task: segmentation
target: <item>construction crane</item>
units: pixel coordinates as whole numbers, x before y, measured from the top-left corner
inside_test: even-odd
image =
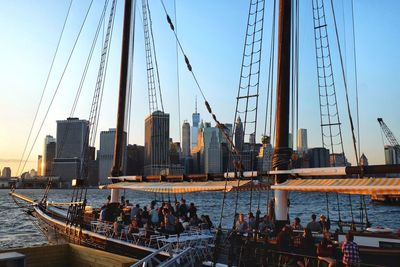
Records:
[[[382,118],[377,118],[379,125],[380,123],[381,128],[387,139],[389,143],[394,149],[396,151],[397,157],[400,157],[400,146],[396,138],[392,132],[389,128],[385,123]]]
[[[161,107],[161,111],[164,111],[162,99],[160,82],[159,77],[158,68],[155,49],[154,40],[152,29],[152,23],[150,10],[148,6],[148,0],[142,0],[143,23],[144,31],[145,47],[146,57],[147,75],[148,85],[149,107],[150,114],[158,110],[157,88],[159,91],[159,95]]]

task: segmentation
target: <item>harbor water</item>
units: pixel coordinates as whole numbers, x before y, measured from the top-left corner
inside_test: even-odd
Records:
[[[26,214],[27,206],[21,202],[22,207],[18,207],[8,194],[10,190],[0,189],[0,249],[15,247],[22,247],[46,244],[48,240],[38,227],[35,218]],[[340,195],[338,200],[336,194],[328,194],[328,202],[325,193],[306,193],[290,192],[290,200],[289,213],[291,221],[296,217],[300,217],[302,225],[306,225],[312,213],[329,215],[332,222],[338,220],[339,210],[343,221],[360,220],[360,196],[354,196]],[[215,226],[219,223],[221,216],[221,207],[224,194],[220,192],[206,192],[174,195],[147,193],[121,190],[121,194],[133,204],[139,203],[141,207],[148,206],[153,199],[175,202],[175,198],[179,201],[183,196],[188,203],[193,202],[197,206],[197,215],[208,214]],[[236,204],[237,202],[237,212],[246,214],[251,210],[254,214],[259,206],[262,217],[267,211],[267,201],[273,196],[273,192],[254,192],[250,195],[250,192],[226,193],[222,222],[223,227],[228,228],[232,227]],[[365,200],[367,208],[368,219],[375,227],[380,226],[389,228],[399,231],[400,227],[400,206],[393,206],[383,205],[371,202],[370,197],[366,195]],[[87,195],[89,205],[97,208],[106,202],[110,190],[89,189]],[[71,202],[72,190],[51,190],[48,199],[55,202]],[[39,200],[43,195],[43,189],[25,189],[18,192]],[[337,228],[336,224],[332,223],[332,230]]]

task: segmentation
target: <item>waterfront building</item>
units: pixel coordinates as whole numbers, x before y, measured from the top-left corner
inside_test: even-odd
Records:
[[[361,166],[367,166],[369,165],[368,160],[368,159],[365,155],[363,152],[360,158],[359,162]]]
[[[83,158],[83,152],[88,148],[84,146],[86,146],[88,142],[89,128],[89,122],[86,120],[81,120],[78,118],[67,118],[67,120],[61,120],[57,121],[57,137],[56,154],[56,158]]]
[[[91,186],[98,186],[99,182],[99,165],[98,160],[94,159],[89,159],[87,165],[88,163],[88,172],[87,177],[88,185]]]
[[[266,135],[262,137],[262,145],[259,151],[258,157],[257,159],[258,167],[258,171],[268,171],[272,170],[272,161],[274,150],[270,142],[270,137]]]
[[[350,164],[347,160],[346,155],[345,157],[344,153],[332,153],[334,154],[330,154],[330,166],[333,167],[341,167],[350,166]]]
[[[38,164],[37,169],[38,167],[37,174],[39,176],[43,176],[43,172],[42,170],[43,166],[43,162],[42,159],[43,159],[42,155],[38,155]]]
[[[52,167],[54,159],[56,156],[56,140],[53,136],[49,135],[46,135],[44,142],[43,159],[42,157],[43,165],[43,174],[44,176],[48,176],[52,175]]]
[[[131,145],[130,143],[127,147],[126,154],[126,175],[143,175],[144,171],[144,146],[136,145],[137,144]]]
[[[190,140],[190,124],[186,121],[185,120],[182,126],[182,157],[185,158],[190,157],[190,151],[191,147]]]
[[[325,148],[321,147],[316,147],[318,148],[311,148],[307,151],[309,162],[309,167],[312,168],[325,167],[329,167],[330,165],[330,157],[329,150]]]
[[[235,145],[236,149],[240,152],[243,151],[244,139],[244,133],[243,124],[240,117],[239,115],[235,123],[235,134],[234,132],[235,138]]]
[[[105,184],[109,183],[108,178],[110,175],[113,163],[114,149],[116,129],[111,127],[108,131],[100,131],[100,147],[98,151],[98,155],[97,155],[99,167],[99,174],[98,176],[99,184]],[[126,139],[127,137],[124,131],[123,141],[124,139],[123,144],[126,144]],[[124,166],[126,165],[122,164]]]
[[[11,176],[11,168],[9,167],[4,167],[2,171],[2,175],[0,175],[4,178],[10,178]]]
[[[204,130],[204,167],[205,173],[218,173],[222,172],[222,157],[221,142],[219,136],[219,129],[214,127],[206,127]]]
[[[389,165],[392,164],[400,164],[400,156],[393,146],[387,145],[384,146],[385,160],[385,164]]]
[[[169,114],[165,113],[161,111],[155,111],[145,119],[145,139],[144,174],[147,175],[153,175],[168,174],[169,162],[170,157],[169,152]]]
[[[182,154],[180,142],[173,142],[173,140],[174,139],[170,138],[169,145],[169,151],[170,165],[173,164],[180,164],[180,159]]]
[[[192,121],[191,138],[191,149],[192,149],[197,146],[197,138],[199,126],[200,120],[200,115],[197,111],[197,99],[196,97],[195,106],[195,111],[192,115]]]
[[[222,150],[221,145],[222,141],[219,129],[215,127],[211,127],[211,123],[205,123],[201,122],[198,133],[198,139],[197,145],[192,151],[193,163],[195,172],[202,173],[218,173],[222,172]]]
[[[300,156],[307,152],[308,147],[307,136],[307,129],[299,128],[297,132],[297,151]]]
[[[88,153],[88,148],[89,122],[86,120],[81,120],[78,118],[67,118],[67,120],[57,120],[57,131],[56,156],[53,162],[52,171],[52,175],[60,177],[60,182],[63,187],[70,187],[72,179],[79,178],[82,173],[87,174],[87,169],[81,171],[81,165],[83,168],[84,153]]]

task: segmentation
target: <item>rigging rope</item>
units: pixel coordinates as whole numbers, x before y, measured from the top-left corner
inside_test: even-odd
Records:
[[[152,48],[154,56],[154,60],[156,69],[156,74],[157,78],[158,88],[160,96],[160,102],[162,110],[164,113],[164,109],[162,97],[161,87],[159,74],[158,65],[156,53],[156,51],[154,39],[152,27],[152,22],[150,9],[148,5],[148,0],[143,0],[147,2],[147,7],[149,22],[150,35],[151,37],[150,39],[152,44]]]
[[[331,6],[332,10],[335,29],[337,45],[338,47],[342,73],[343,77],[344,86],[346,98],[346,103],[350,124],[352,135],[353,145],[357,164],[359,162],[358,157],[359,159],[358,155],[356,143],[356,139],[354,131],[354,126],[350,108],[347,81],[344,66],[343,58],[341,50],[340,42],[337,25],[335,13],[334,9],[333,0],[331,0]]]
[[[164,3],[163,0],[160,0],[163,7],[163,9],[166,15],[167,21],[170,27],[174,34],[176,41],[177,42],[181,52],[183,54],[185,63],[187,68],[192,75],[193,78],[197,87],[197,88],[201,94],[202,97],[205,102],[205,105],[207,110],[211,115],[213,119],[216,124],[216,127],[220,129],[221,132],[232,147],[233,151],[237,156],[239,159],[239,163],[241,157],[239,152],[234,145],[232,140],[227,132],[227,128],[224,124],[220,123],[216,116],[213,112],[209,103],[206,98],[204,93],[201,87],[193,70],[189,60],[186,54],[185,53],[180,41],[175,30],[175,27],[167,11]],[[236,163],[237,166],[240,165]]]
[[[182,130],[180,126],[181,122],[181,118],[180,101],[180,85],[179,68],[179,64],[178,45],[176,41],[175,45],[176,51],[176,64],[177,82],[177,90],[178,108],[178,119],[179,123],[178,124],[179,134],[179,138],[181,145],[182,143],[182,134],[181,132]],[[174,17],[176,30],[177,32],[177,23],[176,0],[174,0]]]
[[[90,4],[87,10],[83,21],[78,34],[74,42],[74,44],[72,49],[67,60],[67,62],[63,70],[59,81],[54,92],[51,100],[47,110],[40,126],[36,136],[32,145],[30,149],[27,157],[24,163],[22,170],[24,169],[29,158],[31,153],[40,133],[52,105],[59,89],[60,85],[70,61],[74,50],[75,50],[76,45],[81,33],[84,25],[88,16],[88,15],[93,3],[93,0],[91,0]]]
[[[356,117],[357,123],[356,121],[357,127],[358,149],[358,152],[361,153],[361,144],[360,133],[359,114],[359,109],[358,80],[357,69],[356,50],[356,39],[355,32],[354,13],[353,0],[351,0],[351,5],[352,23],[353,43],[353,50],[354,70],[355,81],[356,99]],[[358,166],[359,164],[359,158],[358,160]]]
[[[44,94],[46,90],[49,79],[52,72],[54,63],[56,58],[61,41],[64,31],[69,15],[73,0],[70,0],[70,2],[66,16],[64,20],[63,26],[57,44],[50,67],[42,92],[37,109],[36,110],[34,117],[24,148],[17,170],[17,174],[19,173],[20,167],[22,162],[29,142],[37,117],[43,98]],[[23,168],[22,168],[21,173],[22,175],[23,169]],[[25,161],[24,168],[26,163]]]
[[[271,137],[272,117],[272,96],[273,92],[272,88],[274,75],[274,70],[273,65],[274,65],[275,43],[275,30],[276,4],[276,0],[274,0],[273,7],[272,24],[271,37],[270,52],[268,70],[267,90],[266,99],[266,109],[265,113],[264,132],[264,136],[266,135],[268,116],[269,106],[270,110],[269,114],[270,118],[269,136]],[[271,99],[269,98],[271,93]]]
[[[86,60],[86,62],[82,76],[80,81],[72,108],[71,107],[70,117],[73,117],[74,114],[77,106],[82,89],[86,76],[92,57],[97,41],[101,29],[102,21],[104,20],[106,8],[107,6],[108,0],[106,0],[105,3],[97,28],[95,34],[94,39],[93,39],[89,54]]]

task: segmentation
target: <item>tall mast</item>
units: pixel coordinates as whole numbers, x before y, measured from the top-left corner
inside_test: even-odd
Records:
[[[132,19],[134,19],[134,16],[132,16],[132,7],[135,0],[126,0],[124,8],[123,33],[122,41],[121,62],[120,76],[119,95],[118,103],[117,124],[116,129],[114,149],[113,166],[111,172],[111,177],[117,177],[122,175],[122,161],[124,146],[126,145],[124,141],[124,127],[125,121],[126,99],[127,92],[129,84],[128,83],[129,59],[130,51],[132,44],[130,43],[132,31],[131,32]],[[112,190],[112,196],[111,202],[119,202],[119,192]]]
[[[278,38],[278,57],[277,88],[276,119],[276,135],[273,165],[274,170],[287,170],[291,154],[291,149],[289,149],[289,118],[290,96],[290,56],[291,34],[291,0],[280,0],[279,7]],[[285,224],[288,218],[287,195],[286,191],[275,190],[275,211],[276,219],[279,225]],[[284,183],[287,179],[287,175],[277,175],[275,178],[275,184]]]

